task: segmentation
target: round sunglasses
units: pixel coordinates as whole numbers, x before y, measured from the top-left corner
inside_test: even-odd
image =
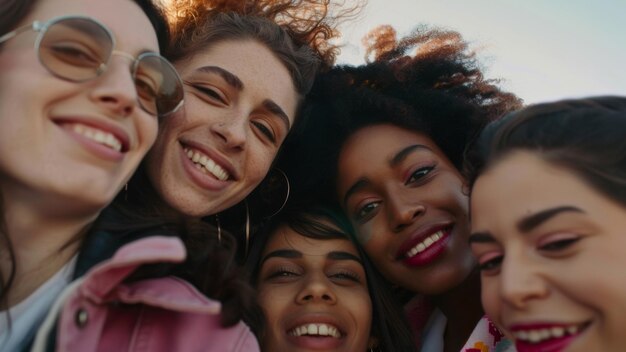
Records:
[[[153,52],[145,52],[135,57],[127,53],[115,50],[115,38],[108,28],[93,18],[81,16],[61,16],[45,22],[36,21],[29,25],[18,28],[10,32],[0,36],[0,44],[21,33],[31,30],[38,32],[35,47],[40,63],[53,75],[62,79],[74,82],[83,82],[96,78],[105,72],[112,56],[117,55],[125,57],[132,61],[131,73],[137,92],[139,105],[147,112],[153,115],[164,116],[176,111],[183,103],[183,88],[181,80],[173,66],[162,56]]]

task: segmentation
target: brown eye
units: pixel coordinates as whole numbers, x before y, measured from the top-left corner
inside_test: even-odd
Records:
[[[428,167],[423,167],[418,169],[410,175],[409,179],[405,182],[405,185],[413,184],[422,180],[426,177],[433,171],[435,167],[434,166],[430,166]]]

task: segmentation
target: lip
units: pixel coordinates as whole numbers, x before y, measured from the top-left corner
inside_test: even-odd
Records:
[[[314,314],[308,314],[300,316],[296,319],[288,324],[287,323],[288,328],[283,331],[287,340],[287,341],[294,345],[304,349],[321,350],[329,350],[336,349],[346,342],[346,330],[338,320],[333,316],[325,314],[316,313]],[[341,334],[341,338],[327,337],[297,336],[290,335],[289,332],[295,328],[307,324],[326,324],[331,325],[337,328]]]
[[[434,261],[442,255],[451,236],[451,233],[454,227],[452,222],[446,221],[446,222],[424,225],[420,226],[417,230],[410,235],[410,238],[402,243],[396,253],[396,259],[401,261],[408,266],[422,266],[427,265]],[[443,237],[438,240],[423,251],[411,257],[406,256],[407,252],[430,236],[439,231],[443,231]]]
[[[564,350],[582,334],[586,331],[590,324],[589,322],[577,324],[575,323],[529,323],[512,325],[509,329],[513,333],[522,331],[537,330],[556,328],[565,328],[574,325],[582,326],[575,334],[566,334],[560,337],[552,337],[535,343],[515,338],[515,345],[518,352],[559,352]]]
[[[104,159],[114,161],[120,161],[130,148],[130,138],[127,132],[123,129],[116,125],[95,117],[93,118],[81,116],[79,117],[56,117],[51,119],[53,123],[92,153]],[[121,151],[114,150],[80,134],[75,132],[70,128],[66,128],[65,125],[80,124],[104,131],[111,134],[121,142]]]

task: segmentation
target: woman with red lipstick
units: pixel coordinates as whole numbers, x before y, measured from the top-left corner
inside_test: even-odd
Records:
[[[415,350],[408,325],[402,318],[401,310],[385,287],[378,284],[382,279],[358,247],[353,244],[348,235],[351,226],[336,211],[308,206],[305,210],[288,209],[274,218],[256,234],[247,264],[252,273],[253,282],[259,292],[258,300],[263,312],[257,316],[255,326],[263,351],[400,351],[407,352]]]
[[[164,17],[150,1],[113,0],[107,3],[91,0],[65,0],[25,1],[3,0],[0,9],[0,351],[25,351],[39,332],[44,340],[48,336],[40,326],[57,298],[83,290],[82,280],[73,280],[82,274],[79,267],[86,245],[87,234],[101,211],[114,197],[128,180],[156,138],[159,121],[182,105],[182,82],[171,65],[159,54],[159,39],[167,43],[168,33]],[[79,335],[61,334],[65,342],[75,342]],[[76,310],[59,304],[64,314],[74,315]],[[59,321],[59,330],[67,333],[71,326]],[[54,309],[49,316],[53,323],[56,317]],[[92,334],[94,340],[100,335]]]
[[[475,262],[467,242],[469,232],[468,199],[460,169],[465,147],[483,125],[521,104],[515,96],[501,91],[492,80],[485,80],[475,59],[458,33],[421,27],[410,37],[397,41],[392,27],[382,27],[368,36],[373,62],[357,67],[339,67],[320,77],[311,95],[313,115],[299,145],[287,148],[285,158],[298,168],[306,168],[307,180],[294,179],[292,191],[312,193],[339,203],[354,226],[358,241],[382,275],[401,290],[414,297],[423,297],[434,309],[426,318],[410,317],[419,334],[423,351],[468,351],[504,348],[507,342],[485,318],[480,302],[480,284]],[[414,55],[405,54],[410,50],[416,50]],[[324,190],[323,185],[336,186]]]
[[[472,233],[470,237],[471,248],[478,261],[482,279],[482,301],[487,313],[499,327],[513,337],[518,351],[622,351],[626,345],[626,337],[623,332],[626,325],[626,283],[621,269],[625,263],[626,191],[626,97],[593,97],[534,105],[513,113],[486,128],[467,159],[471,192]]]

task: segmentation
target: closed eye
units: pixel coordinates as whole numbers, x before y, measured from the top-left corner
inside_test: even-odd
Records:
[[[341,271],[330,275],[329,274],[329,278],[343,281],[344,280],[359,283],[361,282],[361,279],[359,275],[355,273],[348,271]]]
[[[255,127],[255,128],[271,141],[272,143],[276,143],[276,138],[273,132],[269,127],[262,123],[257,121],[253,121],[251,122]]]
[[[227,104],[227,102],[225,98],[216,90],[202,85],[192,85],[195,89],[202,93],[202,95],[203,95],[213,101],[216,101],[222,104]]]
[[[547,242],[539,246],[539,250],[551,252],[555,252],[566,249],[572,245],[580,240],[580,237],[571,237],[569,238],[564,238]]]

